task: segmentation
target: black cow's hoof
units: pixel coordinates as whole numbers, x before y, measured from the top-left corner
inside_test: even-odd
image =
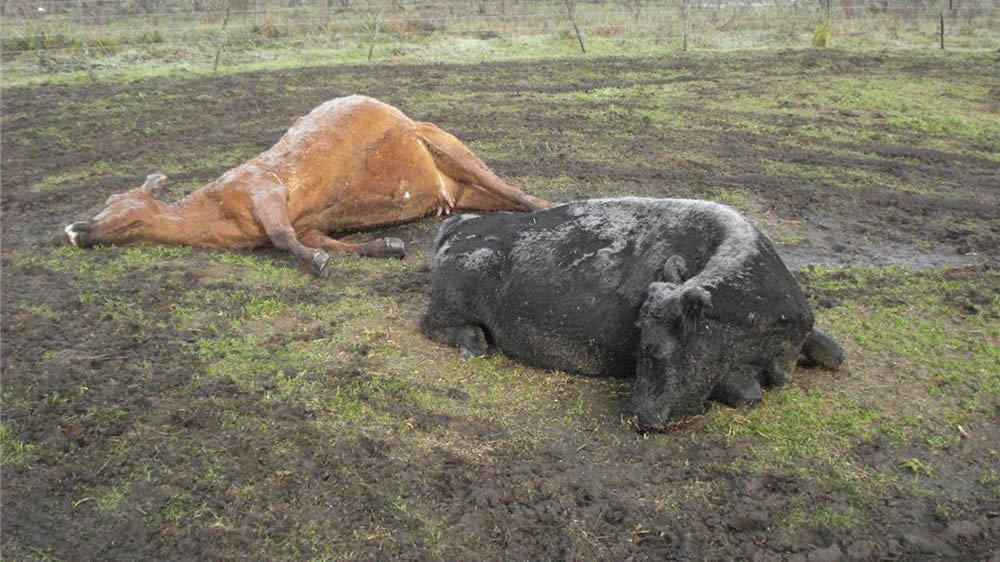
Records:
[[[488,344],[484,333],[481,327],[470,325],[453,328],[449,336],[453,345],[459,348],[460,359],[467,360],[473,357],[484,357],[488,351]]]
[[[359,251],[360,255],[368,257],[385,258],[394,258],[403,259],[406,254],[404,242],[398,238],[392,237],[375,240],[363,245]]]
[[[731,375],[725,378],[716,385],[709,398],[731,407],[737,407],[756,404],[762,399],[762,391],[758,381],[747,373],[742,373],[738,375]]]
[[[839,369],[844,360],[844,352],[840,345],[829,335],[819,329],[814,327],[802,346],[802,354],[803,358],[799,363],[807,367],[819,367],[831,370]]]

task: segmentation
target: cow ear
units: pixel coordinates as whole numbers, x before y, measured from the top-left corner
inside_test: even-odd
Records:
[[[705,288],[698,286],[679,285],[674,283],[654,282],[649,285],[647,298],[642,307],[639,320],[640,329],[644,329],[652,323],[657,323],[673,333],[675,337],[682,338],[688,330],[695,327],[707,308],[711,308],[712,304],[711,295]]]
[[[168,177],[161,173],[154,173],[148,175],[144,183],[139,189],[151,193],[154,197],[158,197],[162,194],[167,178]]]
[[[690,320],[695,320],[701,317],[705,309],[712,307],[711,295],[706,289],[696,286],[683,291],[681,298],[681,309],[685,321]]]
[[[665,282],[653,282],[648,286],[646,298],[641,308],[638,321],[640,327],[652,323],[663,324],[669,321],[677,315],[677,306],[681,292],[682,286],[675,283]]]
[[[676,254],[669,257],[664,264],[663,269],[663,275],[664,281],[672,283],[683,283],[687,278],[687,267],[686,262],[682,256]]]

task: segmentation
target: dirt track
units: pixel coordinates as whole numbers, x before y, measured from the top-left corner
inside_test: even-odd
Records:
[[[1000,497],[987,478],[1000,437],[1000,402],[983,402],[973,412],[982,423],[975,439],[933,444],[894,440],[878,431],[848,438],[844,465],[808,455],[779,461],[712,425],[714,410],[673,434],[643,439],[620,423],[629,381],[584,380],[528,369],[500,357],[465,365],[415,333],[427,296],[425,278],[435,218],[384,230],[407,240],[412,254],[401,264],[340,259],[341,271],[324,281],[311,280],[280,253],[106,248],[75,253],[57,246],[61,224],[92,215],[108,195],[134,187],[147,172],[166,170],[178,195],[271,145],[297,117],[328,98],[360,91],[398,106],[415,118],[434,122],[465,140],[499,173],[535,194],[557,200],[613,195],[721,198],[745,211],[778,241],[789,266],[906,264],[927,271],[890,274],[885,284],[839,290],[830,281],[856,274],[803,270],[798,274],[820,314],[858,298],[884,299],[900,278],[941,285],[941,305],[958,316],[975,314],[995,330],[1000,237],[1000,165],[995,144],[954,151],[874,111],[782,97],[782,81],[851,76],[987,82],[995,67],[946,58],[785,52],[700,58],[624,59],[461,66],[322,68],[201,79],[7,89],[3,94],[3,549],[13,559],[387,559],[678,559],[828,560],[999,559]],[[894,389],[805,372],[793,391],[835,393],[842,382],[876,404],[895,400]],[[606,99],[588,94],[604,88],[660,90],[675,85],[685,92],[668,104],[679,120],[658,113],[647,94]],[[855,380],[887,377],[899,366],[848,341]],[[787,139],[809,127],[858,131],[804,147]],[[773,92],[778,112],[732,101]],[[977,101],[998,115],[1000,92],[995,87]],[[844,522],[808,516],[817,505],[853,520]],[[218,345],[248,333],[255,337],[245,350]],[[870,474],[845,490],[841,472]],[[911,461],[936,458],[932,472]],[[13,440],[33,446],[15,456]],[[705,110],[714,100],[731,112]]]

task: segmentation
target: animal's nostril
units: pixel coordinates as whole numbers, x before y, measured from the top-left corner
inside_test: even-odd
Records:
[[[89,243],[86,237],[91,229],[91,225],[89,221],[77,221],[64,227],[64,238],[67,243],[75,247],[87,247]]]
[[[78,240],[79,234],[75,227],[75,223],[65,226],[64,231],[67,242],[71,245],[75,247],[79,247]]]

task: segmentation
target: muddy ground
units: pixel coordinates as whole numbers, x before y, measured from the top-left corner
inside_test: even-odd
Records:
[[[997,336],[1000,275],[1000,162],[996,124],[971,122],[1000,118],[995,59],[980,57],[797,51],[662,58],[583,60],[491,64],[314,68],[213,77],[7,88],[3,91],[2,216],[3,555],[13,560],[272,559],[1000,560],[1000,447]],[[148,172],[167,171],[176,197],[273,144],[295,119],[326,99],[360,91],[462,137],[500,174],[537,195],[557,200],[624,194],[713,198],[745,210],[775,240],[827,326],[846,345],[849,365],[839,373],[806,370],[751,412],[715,407],[669,435],[637,435],[622,418],[630,381],[587,379],[536,370],[499,356],[462,362],[449,350],[421,339],[415,327],[427,301],[428,253],[439,219],[381,229],[406,240],[411,253],[402,263],[340,258],[330,279],[316,280],[275,250],[225,252],[162,248],[69,250],[58,244],[62,224],[94,214],[108,195],[135,187]],[[965,85],[949,99],[963,118],[908,120],[927,99],[904,109],[888,87],[886,106],[850,94],[869,79]],[[870,343],[883,328],[854,321],[882,307],[942,328],[928,342],[956,355],[947,365],[922,363],[920,351]],[[957,373],[927,393],[924,378]],[[803,435],[780,433],[796,423]]]

